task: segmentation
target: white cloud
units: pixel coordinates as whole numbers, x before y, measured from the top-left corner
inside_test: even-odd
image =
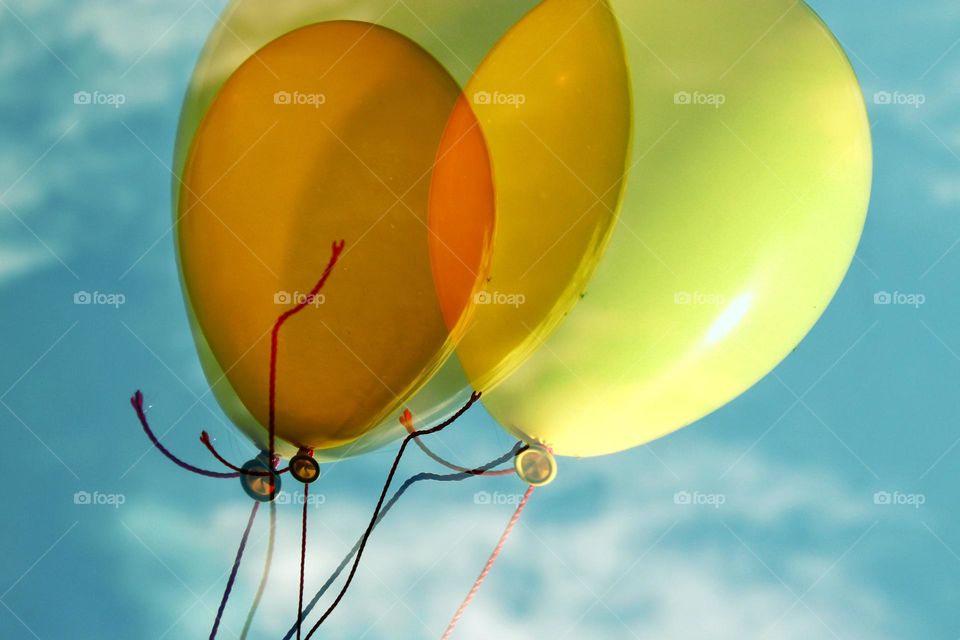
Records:
[[[0,285],[6,284],[32,272],[50,265],[56,259],[50,254],[40,249],[33,250],[20,247],[0,246]]]
[[[928,175],[927,179],[930,183],[930,187],[937,202],[946,206],[955,205],[960,202],[960,176],[942,175]]]
[[[752,457],[745,458],[722,481],[718,479],[734,451],[665,461],[681,480],[665,472],[640,486],[623,484],[634,472],[640,452],[605,461],[567,462],[581,485],[596,489],[595,500],[574,495],[580,488],[558,486],[535,493],[532,504],[476,601],[463,620],[459,637],[551,638],[691,638],[765,637],[790,640],[814,637],[884,638],[879,629],[894,629],[884,592],[858,572],[856,542],[877,520],[871,494],[862,495],[817,469],[797,469]],[[438,637],[492,548],[512,510],[512,505],[474,506],[474,491],[522,491],[515,479],[448,486],[427,485],[414,488],[375,535],[351,593],[327,625],[336,637],[395,638]],[[185,523],[186,516],[143,509],[132,517],[138,527],[164,520],[170,558],[193,558],[205,551],[207,576],[228,569],[247,507],[240,503],[220,508],[202,522]],[[312,511],[308,593],[312,594],[369,518],[367,503],[330,495],[327,503]],[[270,586],[258,617],[253,638],[281,634],[295,614],[299,540],[298,509],[281,506],[280,532]],[[244,566],[227,622],[238,629],[257,583],[264,552],[265,516]],[[673,504],[675,491],[719,492],[727,501],[719,507]],[[180,629],[199,633],[211,623],[209,612],[195,607]],[[170,618],[190,605],[192,598],[180,590],[180,604],[163,612]],[[791,529],[800,524],[815,535],[809,540]],[[210,599],[213,607],[222,587],[222,579]],[[144,593],[144,607],[154,596]]]

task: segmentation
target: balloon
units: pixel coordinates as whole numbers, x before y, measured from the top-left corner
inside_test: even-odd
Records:
[[[225,375],[210,382],[220,396],[236,396],[258,424],[240,423],[260,442],[268,414],[270,331],[279,315],[299,302],[323,271],[331,239],[346,239],[347,249],[320,297],[306,301],[315,306],[285,324],[279,336],[277,434],[298,447],[325,449],[352,442],[391,415],[444,361],[461,331],[459,319],[483,275],[493,225],[493,197],[489,164],[482,136],[469,110],[461,115],[462,136],[442,149],[459,172],[443,174],[469,186],[474,197],[454,203],[450,187],[431,189],[440,142],[461,92],[459,86],[429,54],[405,37],[376,25],[336,20],[297,29],[271,42],[237,68],[216,95],[196,132],[183,173],[177,233],[182,273],[202,342]],[[431,259],[449,263],[450,255],[429,248],[434,240],[442,247],[458,245],[465,272],[442,286],[453,292],[453,302],[440,309]],[[428,219],[444,221],[430,229]]]
[[[278,36],[308,24],[336,19],[366,20],[393,29],[424,47],[464,83],[483,62],[483,82],[469,84],[465,100],[458,101],[438,149],[429,200],[430,253],[439,310],[454,342],[465,335],[459,358],[452,358],[406,403],[421,421],[447,415],[464,400],[472,385],[491,387],[520,363],[573,305],[596,263],[614,222],[629,143],[629,88],[620,36],[607,3],[590,0],[548,0],[521,22],[522,13],[540,3],[529,0],[493,0],[450,3],[435,0],[276,4],[258,0],[236,0],[229,5],[198,63],[182,112],[175,163],[181,168],[203,117],[219,97],[226,78],[243,66],[263,69],[261,47]],[[208,342],[210,336],[196,317],[191,287],[184,287],[204,370],[227,414],[253,438],[262,443],[262,417],[249,409],[264,397],[254,376],[245,390],[235,389]],[[404,432],[386,408],[379,427],[342,434],[360,438],[337,448],[332,440],[316,453],[321,459],[360,454]],[[455,216],[449,209],[464,202],[484,211],[484,181],[474,164],[493,169],[498,220],[494,243],[502,248],[493,259],[486,247],[490,229],[482,215]],[[482,137],[472,127],[475,112],[482,113]],[[482,291],[472,291],[469,285],[481,279]],[[476,178],[465,182],[463,172]]]
[[[351,20],[379,25],[402,34],[422,47],[450,72],[460,86],[464,86],[476,68],[501,36],[527,12],[538,4],[539,0],[411,0],[400,2],[393,0],[321,0],[306,2],[277,3],[270,0],[230,0],[209,37],[195,68],[181,113],[176,142],[174,167],[178,175],[200,121],[222,85],[236,69],[272,40],[303,26],[332,20]],[[180,184],[174,180],[173,187],[175,194],[179,192]]]
[[[532,7],[538,4],[538,0],[474,0],[452,3],[447,0],[410,0],[401,4],[391,0],[329,0],[289,3],[277,3],[270,0],[230,0],[209,37],[195,68],[182,108],[174,154],[173,201],[177,218],[176,203],[180,202],[181,176],[198,127],[227,78],[271,41],[303,26],[334,20],[352,20],[376,24],[400,33],[421,46],[446,68],[462,87],[500,36]],[[185,303],[204,372],[226,414],[255,442],[263,447],[265,431],[229,383],[223,366],[217,361],[197,320],[188,286],[183,286]],[[455,359],[449,358],[439,375],[409,403],[420,412],[417,417],[435,414],[465,398],[467,382]],[[380,446],[402,434],[403,430],[396,419],[398,412],[354,441],[342,446],[316,450],[315,457],[330,460],[359,455]],[[296,453],[296,448],[278,440],[278,452],[288,457]],[[443,305],[448,304],[448,291],[444,294]]]
[[[550,333],[576,301],[597,264],[615,222],[629,148],[631,105],[624,50],[617,23],[606,2],[591,0],[546,0],[521,20],[492,49],[466,88],[489,147],[496,189],[497,221],[490,274],[457,354],[474,388],[487,391],[515,369]]]
[[[489,275],[478,293],[456,354],[408,404],[421,422],[445,415],[462,403],[470,389],[489,391],[510,374],[549,334],[579,298],[582,288],[595,268],[616,219],[630,137],[630,94],[624,52],[616,21],[607,3],[590,0],[546,0],[511,28],[492,49],[464,90],[483,130],[493,167],[497,215]]]
[[[804,3],[782,0],[759,3],[748,0],[677,2],[670,0],[611,0],[622,29],[632,75],[633,111],[633,161],[629,168],[621,214],[606,251],[581,300],[544,344],[498,388],[486,391],[482,402],[509,432],[570,457],[602,455],[642,444],[697,420],[743,392],[777,365],[800,341],[824,311],[849,266],[862,230],[871,184],[870,134],[862,94],[847,58],[826,27]]]

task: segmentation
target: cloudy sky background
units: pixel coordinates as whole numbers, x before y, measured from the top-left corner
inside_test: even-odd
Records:
[[[960,633],[960,519],[957,508],[960,483],[960,338],[957,284],[960,250],[960,6],[949,0],[918,2],[812,2],[846,47],[868,95],[876,158],[873,202],[859,255],[837,297],[813,332],[779,368],[743,396],[696,425],[642,448],[603,459],[563,462],[557,482],[537,493],[491,577],[461,624],[460,637],[648,638],[956,638]],[[208,633],[250,504],[234,482],[206,480],[184,473],[150,449],[126,401],[133,389],[145,389],[153,419],[169,447],[197,463],[208,462],[196,435],[207,428],[231,460],[249,458],[251,448],[235,434],[207,393],[184,314],[169,231],[169,165],[180,103],[194,62],[222,4],[211,1],[0,0],[0,326],[5,337],[0,365],[0,421],[11,472],[0,544],[0,638],[195,638]],[[524,486],[507,478],[415,486],[379,529],[349,597],[330,621],[330,637],[438,638],[493,545]],[[392,448],[327,469],[313,515],[308,574],[317,587],[363,528],[392,455]],[[295,616],[299,509],[281,504],[275,571],[252,637],[280,637]],[[441,441],[474,462],[506,451],[512,442],[478,410]],[[237,636],[258,579],[266,542],[263,518],[255,529],[221,638]],[[77,290],[124,294],[121,308],[73,305]],[[73,93],[82,90],[124,94],[122,107],[74,105]],[[874,305],[877,291],[920,293],[926,300],[920,307]],[[875,104],[871,96],[882,91],[923,95],[922,107]],[[123,505],[75,505],[77,491],[123,496]],[[676,505],[675,493],[719,496],[722,505]],[[403,463],[401,477],[434,467],[416,451]],[[875,492],[888,492],[914,504],[876,504]]]

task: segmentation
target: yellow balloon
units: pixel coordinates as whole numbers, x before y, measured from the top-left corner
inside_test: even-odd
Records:
[[[764,376],[796,346],[823,312],[848,269],[861,233],[869,198],[872,167],[870,133],[861,91],[847,58],[827,28],[805,4],[787,0],[696,0],[611,0],[622,29],[631,71],[633,96],[633,160],[628,170],[622,211],[606,251],[581,300],[542,346],[498,388],[485,390],[484,405],[505,428],[528,441],[542,443],[561,456],[596,456],[640,445],[693,422],[734,398]]]
[[[489,276],[457,354],[474,388],[490,390],[523,361],[556,326],[577,300],[596,266],[616,219],[630,139],[631,100],[625,56],[616,20],[605,0],[545,0],[511,29],[491,51],[465,89],[488,143],[495,183],[497,222]]]
[[[616,219],[630,140],[630,89],[623,45],[615,18],[605,0],[545,0],[510,29],[494,46],[464,90],[486,138],[493,171],[497,212],[489,275],[476,297],[456,354],[408,404],[421,423],[444,416],[462,404],[471,389],[490,390],[519,366],[537,348],[576,303],[599,260]]]
[[[359,22],[333,21],[299,28],[269,43],[235,70],[220,89],[196,132],[184,171],[176,230],[181,268],[201,342],[224,375],[210,380],[219,397],[237,398],[256,423],[241,422],[251,436],[262,443],[269,414],[271,331],[279,316],[301,302],[309,305],[278,333],[276,433],[297,447],[328,449],[352,442],[396,412],[444,361],[463,328],[460,317],[484,274],[493,220],[493,200],[488,158],[476,121],[461,126],[470,163],[458,163],[459,174],[446,177],[475,188],[469,201],[455,202],[449,187],[432,196],[438,150],[457,155],[458,145],[440,145],[454,107],[462,101],[460,87],[428,53],[395,31]],[[456,244],[467,275],[450,283],[454,301],[441,308],[435,292],[433,241],[444,247]],[[332,240],[345,239],[347,249],[319,297],[305,298],[324,269]]]

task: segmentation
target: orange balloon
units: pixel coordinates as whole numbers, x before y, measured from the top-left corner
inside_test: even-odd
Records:
[[[276,434],[294,445],[323,450],[353,442],[396,412],[440,367],[462,332],[473,291],[485,277],[494,214],[490,169],[483,137],[469,108],[464,109],[460,86],[434,58],[403,35],[372,24],[338,20],[299,28],[269,43],[244,62],[223,85],[197,130],[183,175],[177,227],[179,255],[198,348],[213,389],[230,417],[262,446],[267,423],[270,331],[278,316],[298,302],[320,277],[332,240],[346,240],[346,250],[320,297],[285,325],[280,333],[277,372]],[[444,304],[438,300],[437,287],[444,288]]]
[[[495,210],[495,200],[488,149],[480,126],[468,101],[462,95],[455,107],[440,144],[431,187],[429,208],[430,250],[437,293],[446,323],[452,330],[464,320],[464,312],[473,309],[473,298],[481,279],[489,271],[493,227],[488,216]]]

